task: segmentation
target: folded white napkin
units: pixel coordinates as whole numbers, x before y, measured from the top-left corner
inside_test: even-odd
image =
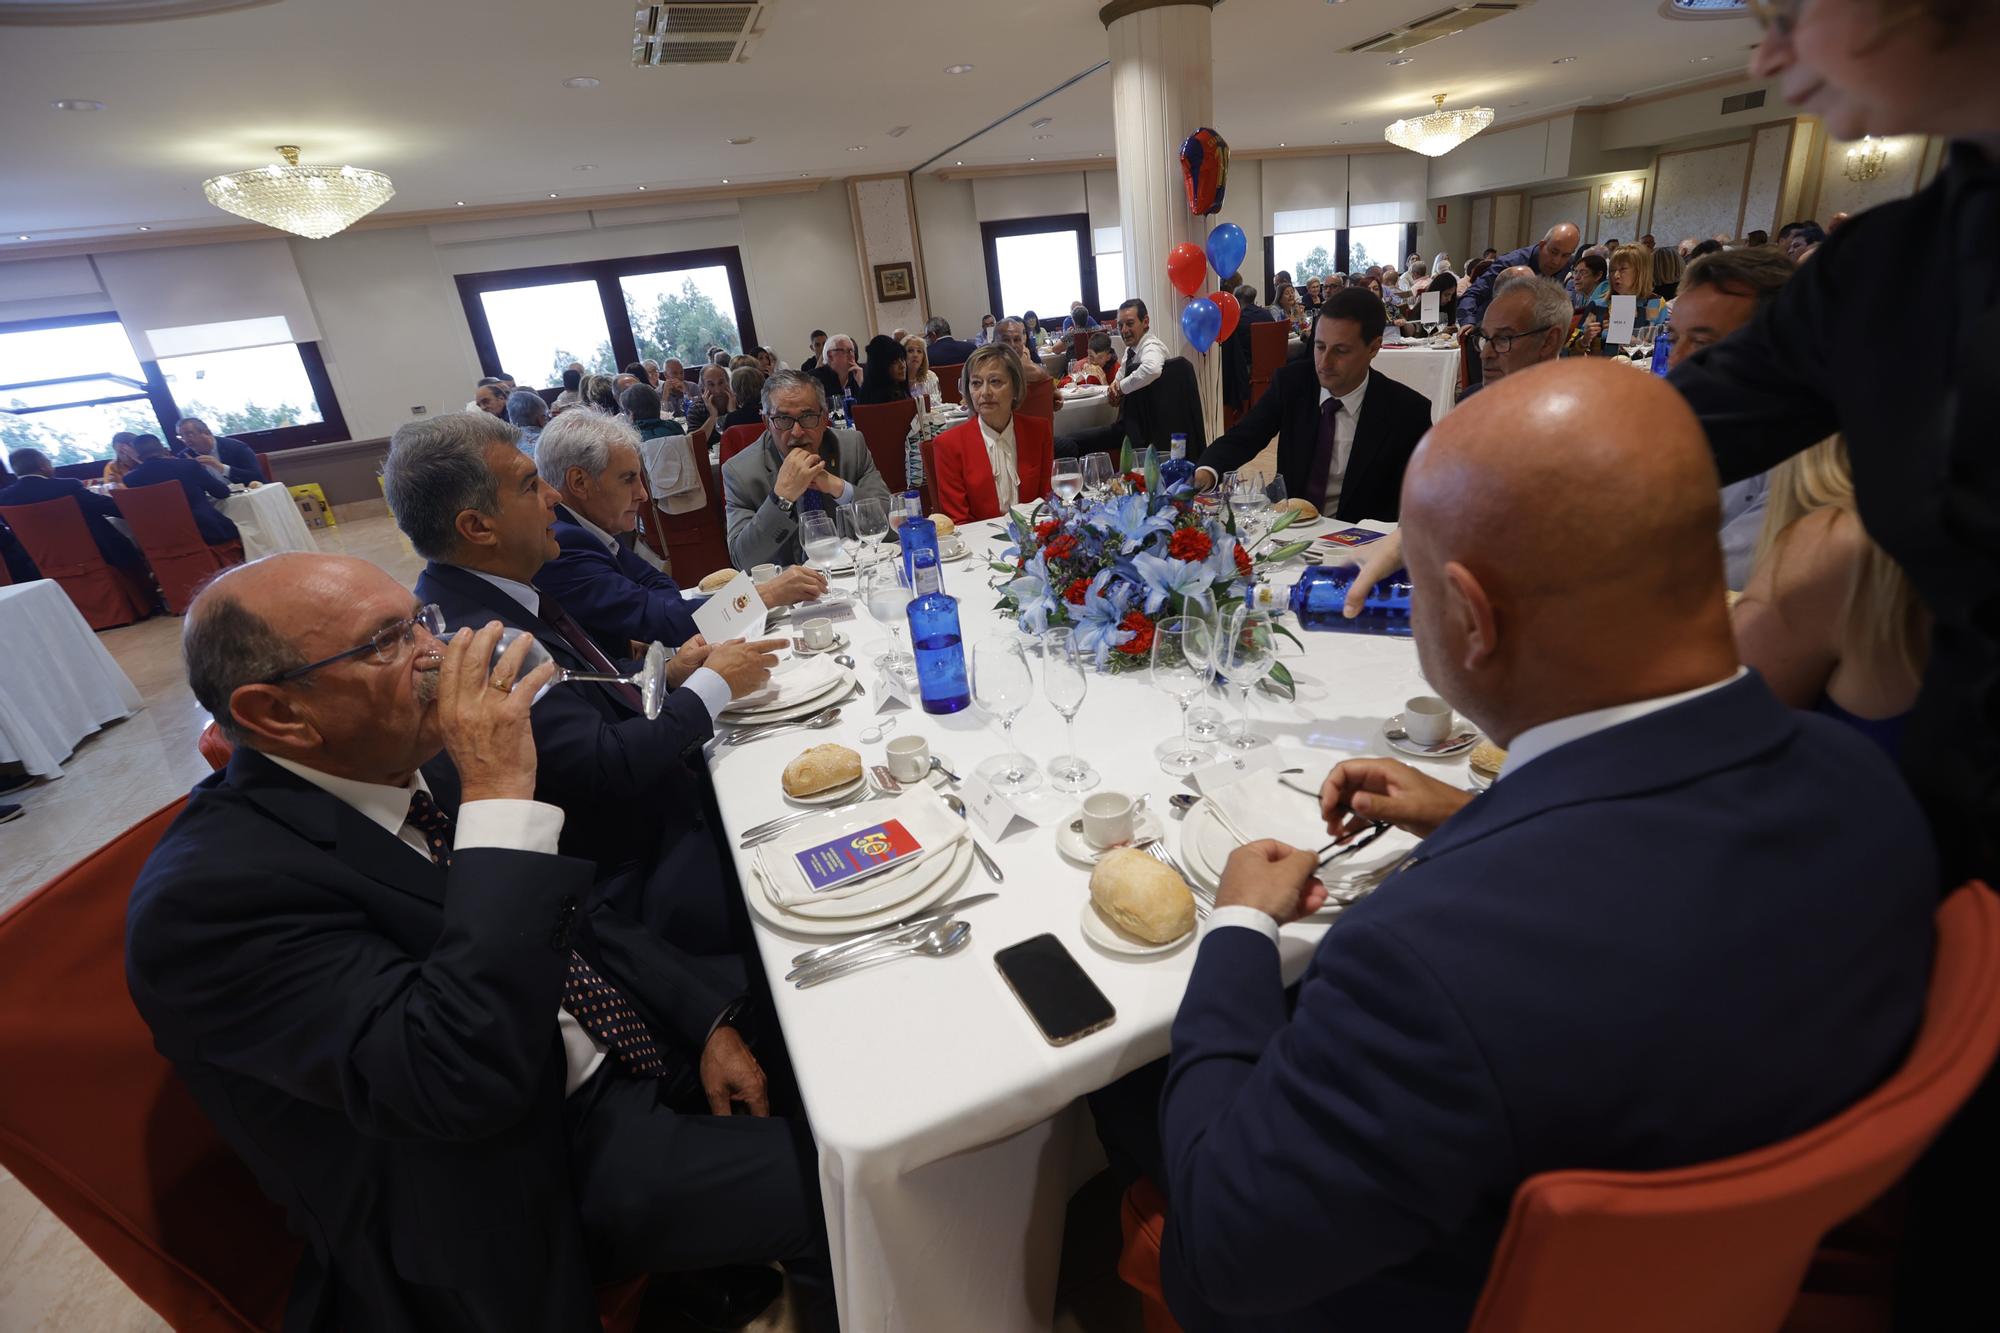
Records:
[[[756,848],[756,866],[772,901],[781,907],[820,903],[865,893],[886,892],[967,835],[965,822],[950,811],[933,791],[910,791],[888,799],[869,801],[830,812],[826,818],[810,820],[779,838]],[[795,854],[893,819],[899,820],[923,850],[894,868],[821,893],[812,892]]]
[[[1240,844],[1270,837],[1303,849],[1315,849],[1330,840],[1319,812],[1317,791],[1329,764],[1323,759],[1314,763],[1284,763],[1280,767],[1304,767],[1307,772],[1282,777],[1270,770],[1259,770],[1234,783],[1208,792],[1211,807]]]
[[[842,670],[829,654],[803,657],[789,655],[773,671],[768,683],[760,690],[732,701],[727,711],[734,713],[743,711],[782,708],[802,702],[825,690],[835,683]]]

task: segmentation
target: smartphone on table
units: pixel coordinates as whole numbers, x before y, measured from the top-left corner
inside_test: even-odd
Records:
[[[1000,950],[994,955],[995,966],[1050,1045],[1064,1046],[1108,1026],[1115,1020],[1115,1009],[1055,935],[1045,933]]]

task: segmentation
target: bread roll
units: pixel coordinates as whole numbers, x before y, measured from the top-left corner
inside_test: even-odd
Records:
[[[1137,849],[1117,848],[1105,854],[1095,865],[1090,881],[1091,900],[1098,913],[1119,930],[1152,944],[1165,944],[1181,938],[1195,927],[1194,896],[1177,871]]]
[[[736,577],[738,571],[732,568],[725,568],[713,572],[702,578],[698,585],[698,591],[705,593],[713,593],[719,591]]]
[[[1304,522],[1319,516],[1319,509],[1306,499],[1301,497],[1291,497],[1273,506],[1274,515],[1281,515],[1287,512],[1293,512],[1298,514],[1297,522]]]
[[[933,513],[928,516],[930,521],[934,524],[937,536],[941,541],[952,536],[956,530],[955,522],[947,515],[940,513]]]
[[[848,785],[860,778],[862,773],[862,760],[858,752],[838,744],[828,743],[810,747],[792,760],[784,769],[782,783],[785,792],[794,797],[808,796]]]
[[[1471,751],[1468,757],[1469,766],[1487,776],[1496,778],[1506,758],[1507,751],[1491,741],[1482,739]]]

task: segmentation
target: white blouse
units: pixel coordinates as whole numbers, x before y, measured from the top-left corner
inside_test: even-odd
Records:
[[[996,435],[982,419],[978,419],[995,485],[995,492],[1003,515],[1019,501],[1019,478],[1014,420],[1010,417],[1007,426]]]

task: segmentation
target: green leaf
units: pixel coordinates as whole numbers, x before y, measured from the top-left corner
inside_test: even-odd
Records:
[[[1273,621],[1273,628],[1292,642],[1303,651],[1303,642],[1281,621]]]
[[[1122,444],[1119,463],[1119,470],[1121,475],[1127,474],[1135,469],[1135,454],[1133,442],[1128,438]]]
[[[1009,520],[1016,525],[1018,530],[1024,534],[1033,535],[1033,525],[1028,516],[1024,515],[1018,508],[1009,508]]]
[[[1020,573],[1012,563],[997,561],[989,562],[989,567],[993,570],[1010,574]]]
[[[1274,692],[1282,692],[1283,697],[1289,700],[1296,700],[1296,684],[1289,670],[1281,663],[1274,663],[1264,683],[1267,688],[1275,686]]]
[[[1160,491],[1160,484],[1157,448],[1149,445],[1144,453],[1143,475],[1148,496],[1158,500]]]
[[[1297,510],[1286,510],[1271,526],[1265,536],[1273,536],[1291,526],[1300,517]]]
[[[1287,544],[1256,558],[1257,564],[1271,564],[1280,563],[1293,557],[1306,550],[1311,544],[1310,540]]]

